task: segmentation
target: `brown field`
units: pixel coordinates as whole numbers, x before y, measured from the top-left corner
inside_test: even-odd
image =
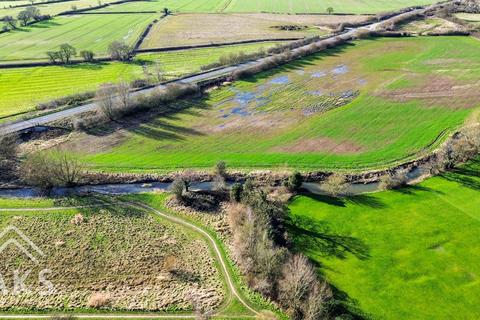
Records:
[[[441,33],[451,31],[459,30],[463,30],[463,27],[452,22],[444,19],[438,18],[428,18],[426,19],[413,21],[406,24],[401,27],[400,31],[410,32],[414,34],[437,33]]]
[[[19,252],[14,246],[10,246],[0,254],[1,264],[0,271],[8,288],[12,287],[12,270],[33,270],[26,283],[32,290],[17,296],[11,292],[0,299],[0,309],[22,308],[46,310],[61,310],[77,308],[110,308],[118,310],[191,310],[190,294],[198,294],[201,298],[202,304],[209,309],[217,307],[223,300],[224,291],[221,278],[205,242],[180,228],[166,223],[148,214],[132,210],[108,209],[98,209],[80,212],[73,210],[63,212],[21,213],[3,214],[0,220],[0,230],[9,225],[14,225],[31,239],[46,254],[37,266]],[[38,271],[47,268],[51,271],[48,278],[53,284],[55,290],[52,294],[41,295],[38,277]]]
[[[143,43],[141,48],[150,48],[217,43],[262,39],[297,38],[315,35],[324,35],[330,32],[329,26],[340,21],[360,21],[365,18],[360,16],[348,17],[335,17],[315,15],[284,15],[262,14],[180,14],[170,16],[155,25]],[[278,27],[286,25],[299,26],[303,30],[287,31],[279,30]]]

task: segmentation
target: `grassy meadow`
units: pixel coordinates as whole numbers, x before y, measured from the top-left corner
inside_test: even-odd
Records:
[[[76,7],[78,9],[83,9],[95,6],[98,6],[98,1],[94,0],[75,0],[69,1],[55,3],[51,3],[45,4],[40,1],[35,1],[34,6],[38,8],[42,14],[47,14],[53,16],[63,12],[72,10],[72,7]],[[20,11],[27,9],[25,7],[11,8],[7,5],[7,6],[4,5],[5,1],[0,1],[0,17],[8,15],[16,17]],[[15,3],[22,4],[31,4],[31,1],[15,1]],[[116,1],[117,0],[103,0],[102,3],[104,4]],[[12,4],[13,1],[6,2]]]
[[[38,103],[44,102],[64,96],[86,91],[95,90],[99,84],[110,82],[118,82],[122,80],[132,80],[146,77],[143,72],[142,65],[151,66],[155,61],[159,62],[162,70],[168,79],[199,71],[201,66],[216,62],[220,56],[241,51],[248,53],[275,45],[279,42],[262,43],[187,50],[183,51],[148,54],[141,54],[136,56],[133,62],[129,63],[114,62],[90,64],[86,63],[68,66],[51,66],[27,68],[0,69],[0,117],[7,117],[16,114],[33,110]]]
[[[131,45],[133,45],[149,23],[154,20],[155,15],[151,14],[138,14],[132,15],[126,14],[124,15],[105,15],[100,18],[95,15],[85,15],[63,16],[31,25],[12,32],[5,33],[0,35],[0,61],[30,60],[47,59],[46,52],[56,50],[62,43],[68,43],[75,47],[79,53],[82,50],[93,50],[97,56],[103,56],[107,55],[107,49],[109,44],[114,41],[123,41]]]
[[[155,0],[146,2],[132,2],[113,6],[102,9],[102,11],[119,12],[138,11],[151,10],[158,11],[166,7],[175,12],[205,13],[220,12],[231,13],[250,12],[297,13],[326,13],[328,7],[332,7],[336,13],[370,14],[400,9],[406,7],[414,5],[423,5],[436,2],[431,0],[371,0],[367,1],[357,0],[348,0],[339,2],[334,0],[306,0],[302,1],[292,0],[202,0],[195,1],[187,0]]]
[[[410,6],[430,4],[436,2],[431,0],[371,0],[367,1],[357,0],[347,0],[343,1],[329,0],[306,0],[302,1],[290,0],[232,0],[226,8],[224,12],[265,12],[288,13],[322,13],[326,12],[327,8],[332,7],[336,13],[341,13],[370,14],[395,10]]]
[[[351,309],[372,319],[475,319],[480,313],[480,308],[477,302],[480,291],[480,268],[478,264],[480,222],[480,160],[460,169],[428,180],[418,185],[399,190],[369,194],[343,199],[337,199],[321,196],[297,196],[290,204],[292,237],[297,248],[319,263],[319,271],[340,291],[347,295],[346,303]]]
[[[156,118],[146,123],[128,122],[114,131],[94,135],[80,134],[62,146],[76,154],[93,169],[111,171],[158,171],[211,167],[220,160],[226,161],[230,167],[250,169],[259,168],[295,168],[305,170],[329,169],[348,170],[383,167],[418,156],[437,146],[451,131],[460,126],[480,104],[477,92],[480,58],[477,54],[480,44],[477,40],[466,37],[434,37],[420,38],[363,40],[328,52],[321,53],[208,93],[207,98],[177,103],[174,113]],[[93,150],[84,146],[91,142],[96,146]]]

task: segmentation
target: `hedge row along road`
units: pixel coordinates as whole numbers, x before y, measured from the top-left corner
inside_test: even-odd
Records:
[[[98,109],[95,102],[72,108],[27,120],[14,123],[10,123],[0,126],[0,136],[17,132],[37,126],[43,125],[87,112]],[[222,77],[229,74],[234,71],[261,63],[269,57],[240,64],[235,66],[231,66],[200,74],[195,75],[174,81],[172,83],[194,84],[203,81]],[[332,39],[352,40],[357,31],[366,30],[373,31],[381,23],[378,22],[357,28],[353,28],[342,34],[329,37],[322,39],[318,43],[326,42]],[[153,91],[163,87],[163,85],[159,85],[155,87],[141,90],[133,92],[132,96],[136,96],[153,92]],[[431,5],[422,8],[409,11],[421,14],[436,7],[437,5]],[[403,13],[381,22],[383,23],[409,13]],[[293,50],[295,52],[302,49],[301,47]]]

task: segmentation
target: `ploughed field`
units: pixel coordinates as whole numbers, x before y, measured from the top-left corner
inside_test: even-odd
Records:
[[[320,270],[335,287],[346,294],[345,303],[352,309],[373,319],[476,319],[480,313],[480,308],[477,302],[480,291],[480,269],[478,261],[480,222],[480,163],[478,159],[469,165],[426,181],[418,185],[398,190],[337,199],[323,196],[298,196],[290,203],[291,217],[290,232],[297,248],[319,263]]]
[[[94,63],[96,64],[85,63],[67,66],[48,66],[29,68],[0,69],[0,123],[2,118],[34,110],[37,104],[47,102],[53,99],[87,91],[95,91],[99,85],[109,82],[130,81],[136,79],[144,79],[148,77],[145,73],[142,66],[146,66],[147,72],[153,77],[156,72],[156,64],[158,60],[160,69],[166,79],[170,79],[199,71],[201,66],[217,62],[220,57],[241,51],[249,53],[275,46],[281,42],[259,43],[187,50],[181,51],[137,55],[131,63],[114,62]]]
[[[225,299],[225,289],[221,274],[206,242],[196,234],[143,211],[115,206],[39,211],[7,211],[19,207],[43,208],[87,204],[92,204],[93,200],[88,203],[46,199],[32,200],[0,199],[0,230],[4,231],[7,226],[14,226],[29,238],[45,255],[40,255],[28,246],[30,252],[38,261],[37,265],[12,244],[0,253],[2,263],[0,269],[8,293],[2,295],[0,310],[6,311],[21,310],[66,311],[105,308],[118,311],[188,311],[192,310],[191,295],[197,295],[203,307],[209,310],[218,308]],[[16,294],[12,291],[14,270],[31,271],[25,282],[30,291]],[[45,269],[50,269],[47,278],[53,284],[54,292],[38,281],[38,273]],[[24,245],[24,240],[11,231],[7,234]]]
[[[163,111],[163,115],[144,123],[129,120],[115,130],[100,131],[93,134],[79,133],[63,144],[63,148],[77,154],[93,169],[112,171],[158,171],[192,168],[212,167],[218,160],[226,161],[230,167],[250,169],[261,168],[295,168],[305,170],[331,169],[348,170],[383,167],[420,156],[439,145],[452,131],[460,126],[480,104],[478,75],[480,66],[479,41],[466,37],[424,37],[416,38],[363,40],[289,64],[281,68],[211,91],[206,98],[181,102]]]

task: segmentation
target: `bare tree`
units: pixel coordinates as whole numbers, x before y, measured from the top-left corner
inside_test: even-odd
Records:
[[[22,164],[21,169],[22,177],[28,184],[39,187],[45,190],[55,186],[71,186],[77,184],[82,179],[83,168],[78,160],[72,156],[64,153],[58,152],[32,154],[26,158]]]
[[[302,306],[303,301],[306,299],[312,286],[316,280],[316,275],[312,266],[306,257],[300,254],[297,254],[290,257],[284,266],[282,274],[283,276],[279,283],[280,298],[283,304],[298,312]]]
[[[305,320],[315,320],[328,319],[327,308],[326,303],[332,298],[332,294],[330,286],[325,282],[321,282],[316,281],[312,286],[309,293],[308,297],[304,303],[303,314]]]
[[[128,113],[129,109],[131,106],[131,99],[130,84],[125,81],[121,81],[117,86],[117,96],[121,110],[125,113]]]
[[[88,50],[84,50],[80,52],[80,54],[84,60],[86,62],[90,62],[94,61],[94,57],[95,55],[93,51]]]
[[[56,165],[53,168],[54,177],[60,185],[65,186],[73,186],[79,183],[82,177],[84,169],[83,167],[76,157],[66,153],[59,153],[53,154],[52,162]]]
[[[28,23],[32,18],[30,14],[27,10],[24,10],[19,12],[17,17],[18,19],[18,20],[22,21],[22,26],[27,26]]]
[[[114,120],[116,117],[115,105],[115,101],[116,87],[111,84],[105,84],[101,85],[96,94],[96,101],[102,113],[107,119]]]
[[[155,59],[154,68],[156,79],[157,82],[161,82],[165,80],[164,72],[163,71],[161,67],[160,61]]]
[[[122,61],[126,61],[130,59],[132,48],[123,42],[118,41],[114,41],[109,45],[108,50],[109,53],[112,59]]]
[[[214,310],[208,310],[202,303],[200,295],[196,293],[190,293],[187,298],[189,299],[195,314],[195,319],[200,320],[206,320],[210,319],[214,312]]]

